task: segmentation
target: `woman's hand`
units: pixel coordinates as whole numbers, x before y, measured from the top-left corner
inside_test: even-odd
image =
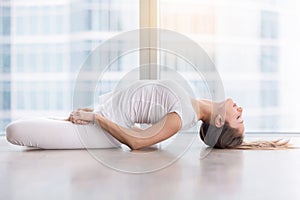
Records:
[[[85,125],[91,122],[94,122],[95,117],[95,113],[91,112],[88,111],[88,112],[81,110],[76,110],[78,111],[73,111],[70,115],[69,119],[71,120],[68,120],[74,123],[77,124]]]

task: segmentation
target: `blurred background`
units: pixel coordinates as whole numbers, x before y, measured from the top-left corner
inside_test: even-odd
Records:
[[[300,46],[300,2],[296,0],[164,0],[158,0],[158,27],[175,31],[185,35],[193,40],[203,47],[215,64],[220,74],[224,85],[226,96],[231,97],[244,109],[244,118],[247,132],[252,133],[300,132],[300,128],[297,123],[300,119],[300,94],[299,90],[300,82],[300,58],[299,54]],[[5,126],[12,121],[27,116],[43,116],[47,115],[66,116],[72,109],[72,94],[76,77],[82,65],[92,51],[104,41],[120,33],[140,28],[140,0],[4,0],[0,0],[0,134],[5,134]],[[115,63],[111,69],[112,74],[103,79],[100,94],[111,90],[117,83],[119,79],[118,73],[128,69],[129,65],[136,65],[140,62],[138,52]],[[179,58],[165,59],[169,55],[160,54],[160,62],[166,65],[180,65],[184,69],[184,64]],[[119,53],[107,51],[107,58]],[[198,80],[191,80],[196,84]]]

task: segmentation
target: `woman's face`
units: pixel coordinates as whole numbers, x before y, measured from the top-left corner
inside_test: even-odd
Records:
[[[242,107],[240,107],[230,98],[225,101],[226,116],[225,119],[229,124],[232,128],[234,128],[238,129],[241,134],[244,133],[244,125],[242,115],[243,111]]]

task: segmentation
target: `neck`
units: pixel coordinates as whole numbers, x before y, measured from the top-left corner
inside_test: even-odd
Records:
[[[199,100],[195,100],[194,106],[197,113],[198,119],[198,120],[205,121],[210,121],[211,116],[213,107],[213,102],[209,100],[203,99]]]

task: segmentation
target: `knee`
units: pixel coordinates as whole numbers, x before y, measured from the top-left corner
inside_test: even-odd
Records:
[[[6,128],[6,137],[7,141],[13,144],[18,144],[19,138],[21,131],[21,127],[19,122],[13,122],[9,124]]]

